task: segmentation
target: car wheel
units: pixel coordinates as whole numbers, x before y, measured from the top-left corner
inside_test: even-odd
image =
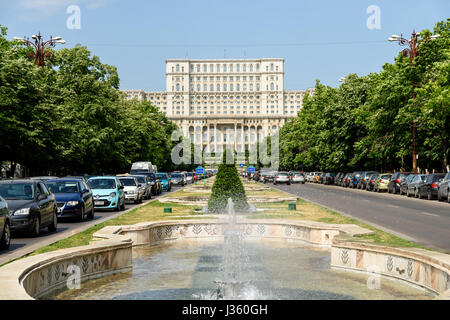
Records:
[[[428,200],[432,200],[433,198],[431,192],[431,190],[429,190],[427,196]]]
[[[125,199],[124,199],[121,207],[120,208],[121,211],[125,210]]]
[[[40,232],[40,218],[38,217],[36,217],[33,225],[32,232],[32,236],[36,237],[39,236]]]
[[[448,190],[447,195],[447,202],[450,203],[450,190]]]
[[[78,221],[81,222],[82,222],[84,221],[85,211],[84,205],[81,209],[81,212],[79,218],[78,216]]]
[[[55,209],[53,217],[53,221],[52,224],[48,227],[48,231],[51,232],[55,232],[57,229],[57,216],[56,209]]]
[[[3,231],[3,235],[1,239],[0,240],[0,249],[4,249],[4,250],[8,249],[10,245],[11,239],[10,227],[8,222],[5,222],[4,230]]]
[[[437,199],[438,201],[442,201],[443,200],[439,191],[441,190],[438,190]]]
[[[400,195],[404,194],[402,193],[402,189],[399,190],[399,195]]]
[[[89,220],[92,220],[92,218],[93,220],[95,213],[93,205],[92,208],[90,212],[87,216]]]

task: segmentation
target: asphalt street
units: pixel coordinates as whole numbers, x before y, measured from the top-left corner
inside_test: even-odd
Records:
[[[428,248],[450,253],[450,203],[411,198],[395,194],[369,192],[364,190],[353,189],[319,184],[306,183],[300,184],[282,185],[278,184],[274,187],[311,202],[321,205],[339,213],[369,224],[382,230],[422,245]]]
[[[53,243],[76,233],[81,232],[95,225],[123,214],[137,207],[145,204],[164,195],[171,193],[180,189],[178,186],[172,186],[172,190],[168,192],[163,191],[162,195],[154,196],[153,195],[151,200],[144,200],[142,204],[135,204],[127,202],[125,211],[118,212],[112,211],[95,211],[95,215],[93,220],[87,220],[80,222],[67,220],[63,221],[58,220],[58,227],[56,232],[48,232],[47,228],[41,230],[41,234],[37,237],[22,235],[14,235],[12,238],[10,248],[5,251],[0,251],[0,265],[28,254],[39,248]]]

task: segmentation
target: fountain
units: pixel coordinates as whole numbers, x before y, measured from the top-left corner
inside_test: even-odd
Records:
[[[252,282],[242,278],[246,257],[243,245],[243,235],[240,229],[236,224],[236,214],[233,202],[229,197],[227,207],[228,217],[229,221],[228,226],[224,233],[224,245],[223,270],[223,279],[214,281],[214,283],[219,284],[218,288],[215,292],[215,298],[229,300],[241,299],[246,287]]]

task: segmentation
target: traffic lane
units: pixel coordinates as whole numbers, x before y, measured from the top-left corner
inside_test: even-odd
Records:
[[[314,184],[308,184],[300,185],[294,184],[292,185],[276,185],[279,189],[296,195],[308,201],[314,202],[331,209],[372,225],[393,234],[418,243],[424,246],[443,251],[450,252],[450,208],[447,203],[409,198],[403,196],[384,193],[379,194],[362,190]]]
[[[182,187],[172,186],[172,190],[169,192],[163,191],[162,195],[152,196],[152,200],[144,200],[142,204],[126,203],[126,212],[104,211],[95,211],[94,219],[81,222],[73,220],[58,221],[58,227],[56,232],[49,232],[47,228],[43,229],[38,237],[34,237],[23,234],[14,234],[11,240],[10,248],[7,250],[0,251],[0,265],[6,262],[29,253],[42,246],[44,246],[81,231],[79,229],[86,229],[94,225],[104,221],[111,217],[115,216],[119,213],[125,213],[135,208],[167,194],[177,191]]]

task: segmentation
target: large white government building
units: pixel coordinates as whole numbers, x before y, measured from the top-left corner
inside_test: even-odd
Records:
[[[198,60],[176,59],[166,60],[166,92],[145,92],[141,90],[124,90],[128,99],[148,100],[166,114],[168,118],[175,122],[187,137],[197,144],[201,144],[207,151],[212,152],[223,150],[226,144],[234,144],[235,151],[242,152],[280,129],[289,118],[295,117],[302,106],[304,95],[313,93],[313,89],[303,90],[284,90],[284,58],[264,58],[262,59],[230,59]]]

